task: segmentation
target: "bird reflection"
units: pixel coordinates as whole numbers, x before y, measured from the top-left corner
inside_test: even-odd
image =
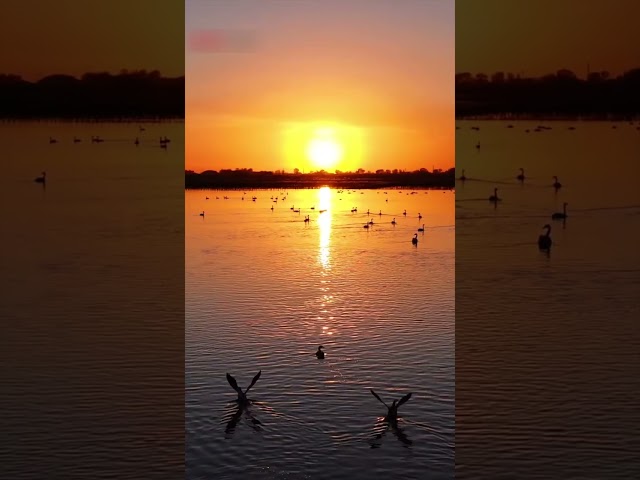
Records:
[[[255,431],[262,431],[262,424],[253,414],[250,410],[249,404],[235,402],[229,405],[237,407],[228,413],[223,417],[223,421],[226,422],[225,431],[225,435],[229,438],[233,435],[237,426],[241,421],[244,418],[247,425]]]

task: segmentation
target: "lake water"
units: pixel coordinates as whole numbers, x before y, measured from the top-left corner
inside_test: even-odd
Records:
[[[182,449],[183,410],[175,411],[183,398],[182,372],[184,311],[183,278],[184,124],[180,122],[144,123],[145,131],[139,131],[139,123],[0,122],[0,143],[3,157],[0,193],[3,249],[0,260],[2,382],[2,478],[40,478],[43,474],[61,478],[171,478],[184,464],[171,453]],[[166,150],[159,148],[158,137],[167,135],[172,141]],[[46,188],[32,180],[44,170],[47,174]],[[91,143],[92,135],[104,138],[103,143]],[[162,411],[163,426],[158,428],[158,411]]]
[[[338,191],[325,188],[312,190],[196,191],[186,191],[186,466],[188,479],[274,478],[355,479],[388,478],[417,479],[454,478],[454,242],[454,193],[449,191],[401,190]],[[243,388],[260,369],[263,374],[249,394],[255,403],[232,429],[228,424],[234,413],[236,395],[224,377],[229,371]],[[387,431],[382,421],[387,409],[370,394],[371,387],[388,403],[411,391],[412,399],[400,408],[400,431]],[[319,344],[325,346],[326,358],[319,361],[314,355]],[[421,225],[426,225],[416,247],[410,241]],[[373,218],[373,224],[368,230],[362,226]]]
[[[457,181],[456,204],[456,465],[458,478],[507,478],[499,475],[509,472],[509,478],[585,478],[577,472],[590,471],[590,478],[637,478],[637,423],[626,422],[637,413],[637,354],[640,344],[637,326],[640,277],[640,197],[637,189],[638,157],[640,134],[637,124],[600,122],[542,122],[551,129],[534,132],[540,122],[514,122],[484,121],[459,121],[456,139],[457,177],[465,169],[466,182]],[[551,224],[553,245],[549,255],[538,251],[537,240],[544,224]],[[551,221],[551,213],[561,212],[564,201],[569,203],[567,221]],[[502,201],[495,205],[487,200],[495,186]],[[524,184],[515,179],[521,166],[526,171]],[[552,185],[555,174],[563,186],[556,192]],[[488,476],[480,477],[474,474],[476,467]]]

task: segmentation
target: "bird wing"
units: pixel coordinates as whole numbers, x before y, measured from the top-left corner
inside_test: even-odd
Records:
[[[261,369],[254,377],[251,383],[248,387],[245,392],[245,395],[254,385],[257,382],[261,375]]]
[[[370,389],[371,392],[374,396],[377,399],[388,408],[389,408],[386,404],[373,390],[374,389]]]
[[[405,403],[411,398],[412,394],[413,393],[408,393],[400,399],[397,405],[398,407]]]
[[[242,394],[242,390],[238,387],[237,383],[234,377],[227,373],[226,376],[227,380],[230,385],[237,393]]]

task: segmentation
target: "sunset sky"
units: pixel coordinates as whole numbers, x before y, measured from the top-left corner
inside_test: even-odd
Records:
[[[161,1],[153,0],[3,0],[0,12],[0,74],[17,74],[28,80],[34,81],[54,73],[59,73],[77,76],[87,72],[105,72],[118,73],[121,69],[136,70],[158,70],[165,76],[184,76],[184,4],[182,0]]]
[[[567,67],[584,79],[588,63],[592,71],[606,70],[615,76],[640,65],[640,42],[638,38],[638,20],[640,16],[640,3],[636,0],[616,0],[598,1],[576,0],[456,0],[456,72],[491,73],[498,71],[518,73],[524,76],[541,76]]]
[[[256,170],[329,170],[447,168],[454,167],[454,2],[447,0],[350,0],[284,1],[240,0],[232,2],[214,2],[206,0],[186,0],[186,161],[188,169],[252,168]]]

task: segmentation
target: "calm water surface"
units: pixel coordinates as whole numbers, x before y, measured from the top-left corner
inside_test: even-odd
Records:
[[[2,420],[3,442],[0,455],[4,478],[42,478],[42,465],[48,465],[47,475],[59,478],[115,478],[142,478],[136,469],[152,463],[144,478],[169,478],[183,462],[171,464],[171,452],[181,448],[181,442],[171,442],[182,434],[182,417],[158,430],[156,411],[163,411],[165,421],[182,396],[182,341],[169,346],[168,337],[181,337],[183,329],[183,215],[184,123],[144,123],[146,130],[140,133],[138,123],[0,122],[0,143],[3,159],[0,180],[0,211],[2,215],[3,248],[0,257],[0,318],[4,324],[0,342],[2,373]],[[158,136],[166,135],[172,140],[168,149],[159,149]],[[44,169],[47,173],[46,189],[33,181]],[[93,134],[104,138],[103,144],[90,143]],[[141,142],[137,148],[133,143],[136,135]],[[122,476],[126,469],[134,472],[129,476]],[[83,141],[74,144],[74,135]],[[137,462],[127,463],[137,454]]]
[[[447,191],[337,191],[326,188],[314,190],[202,191],[186,191],[186,458],[188,479],[274,478],[357,479],[385,478],[420,479],[454,477],[454,193]],[[260,368],[263,376],[249,393],[256,403],[234,428],[229,428],[236,396],[224,377],[229,371],[245,388]],[[413,398],[401,408],[400,432],[387,431],[381,420],[387,410],[368,392],[371,387],[388,403],[411,391]],[[421,225],[427,226],[416,248],[410,241]],[[313,356],[318,345],[324,345],[327,357],[321,362]],[[362,226],[373,218],[374,224],[367,230]]]
[[[459,478],[478,478],[464,473],[480,466],[494,478],[510,464],[512,478],[549,478],[550,470],[565,478],[579,478],[578,467],[593,472],[591,478],[637,478],[637,423],[625,423],[634,416],[639,405],[635,393],[640,385],[635,374],[640,346],[637,324],[640,277],[640,199],[637,188],[637,166],[640,137],[636,124],[595,122],[545,122],[551,129],[533,132],[539,122],[512,122],[466,122],[457,122],[457,177],[464,168],[467,182],[457,181],[456,204],[456,352],[457,356],[456,437],[456,461]],[[549,256],[539,251],[536,242],[544,224],[552,224],[553,246]],[[551,221],[551,213],[561,212],[564,201],[569,203],[567,221]],[[487,200],[495,186],[502,201],[495,205]],[[474,456],[472,445],[482,445],[483,457]],[[525,183],[515,180],[521,166],[525,171]],[[558,192],[551,186],[556,174],[562,186]],[[527,446],[537,449],[533,456]]]

